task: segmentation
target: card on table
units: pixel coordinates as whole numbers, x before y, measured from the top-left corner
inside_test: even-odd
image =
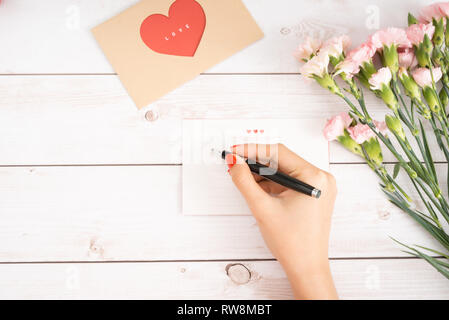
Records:
[[[282,143],[311,163],[325,171],[329,171],[329,154],[328,143],[323,136],[322,131],[326,121],[322,119],[279,119],[273,120],[255,119],[253,120],[183,120],[183,155],[182,178],[182,210],[184,215],[249,215],[250,212],[243,198],[233,184],[227,172],[227,167],[224,161],[215,153],[210,152],[212,148],[219,150],[228,149],[233,145],[249,143],[264,144]]]
[[[123,84],[139,109],[149,104],[218,63],[263,37],[263,33],[244,5],[241,0],[144,0],[92,30],[96,39],[114,68]]]

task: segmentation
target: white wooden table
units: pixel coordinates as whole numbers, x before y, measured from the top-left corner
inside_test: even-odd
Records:
[[[326,117],[346,109],[344,104],[317,86],[305,84],[298,74],[298,66],[290,54],[305,35],[326,36],[348,32],[357,44],[376,28],[390,25],[405,26],[407,11],[416,12],[427,0],[372,0],[369,5],[357,0],[324,1],[308,0],[243,0],[267,36],[263,39],[145,109],[138,112],[90,34],[89,29],[133,4],[137,0],[3,0],[0,10],[0,298],[266,298],[283,299],[292,297],[285,275],[265,246],[252,217],[187,217],[181,215],[181,122],[183,118],[279,118]],[[393,236],[403,242],[434,246],[434,242],[407,216],[389,204],[378,189],[375,177],[361,161],[335,145],[331,145],[331,170],[338,180],[339,194],[334,215],[330,246],[331,266],[341,298],[449,298],[449,283],[424,262],[404,254],[387,236]],[[385,107],[370,97],[371,110],[381,114]]]

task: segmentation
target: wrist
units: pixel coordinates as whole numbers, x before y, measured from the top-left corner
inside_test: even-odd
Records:
[[[296,299],[309,300],[334,300],[338,299],[338,297],[333,281],[330,271],[317,274],[313,274],[306,277],[301,276],[299,277],[288,277],[293,290],[294,296]]]
[[[278,260],[284,269],[287,274],[295,277],[304,276],[319,275],[328,274],[330,271],[328,256],[328,252],[324,250],[320,250],[294,251],[290,250],[288,253],[278,257]]]
[[[301,280],[305,279],[314,278],[318,279],[327,277],[331,274],[329,262],[327,258],[322,258],[322,259],[311,261],[302,261],[298,263],[294,263],[294,261],[288,261],[288,263],[281,263],[285,271],[288,278],[296,279]]]
[[[300,263],[291,263],[292,261],[286,265],[282,264],[293,290],[295,298],[300,299],[336,299],[338,298],[333,281],[328,258],[326,257],[312,262],[304,263],[304,260]]]

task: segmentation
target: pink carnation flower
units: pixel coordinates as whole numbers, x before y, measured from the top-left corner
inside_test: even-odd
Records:
[[[329,56],[325,53],[319,53],[319,54],[315,56],[300,68],[300,72],[304,77],[309,78],[313,78],[313,76],[323,77],[325,73],[329,72],[328,71],[329,60],[330,62]]]
[[[425,34],[426,36],[426,33],[431,40],[435,31],[435,28],[432,23],[426,24],[421,23],[419,24],[415,24],[408,27],[406,31],[407,36],[411,43],[416,46],[423,42],[424,38]]]
[[[449,3],[447,2],[441,2],[440,4],[439,2],[439,7],[440,11],[444,17],[449,17]]]
[[[371,89],[374,90],[381,90],[384,83],[387,87],[390,83],[392,79],[392,75],[390,70],[387,66],[383,68],[379,69],[377,73],[373,74],[369,80],[369,84],[371,85]]]
[[[406,69],[413,68],[417,66],[418,64],[418,62],[416,57],[412,49],[405,49],[405,51],[401,52],[398,53],[399,62],[399,66]]]
[[[338,73],[345,73],[350,78],[359,73],[361,65],[365,62],[371,61],[376,52],[376,50],[369,41],[368,43],[364,43],[355,49],[348,53],[346,59],[339,64],[336,68]]]
[[[351,45],[351,41],[349,37],[346,35],[342,35],[344,36],[334,37],[326,41],[322,46],[320,50],[320,52],[325,52],[330,56],[337,58],[341,56],[349,47]]]
[[[338,74],[342,73],[346,74],[349,79],[350,79],[355,75],[359,73],[360,69],[360,64],[350,59],[345,59],[345,60],[339,63],[336,67],[336,73],[334,73],[338,75]]]
[[[359,145],[365,142],[374,137],[375,137],[375,133],[371,130],[369,126],[365,124],[357,124],[356,126],[352,127],[351,127],[347,129],[352,139],[356,141]]]
[[[302,62],[304,62],[304,60],[309,60],[311,56],[316,54],[319,49],[320,49],[322,44],[321,40],[310,38],[312,37],[307,37],[305,42],[298,46],[294,53],[294,57],[298,60]]]
[[[353,50],[348,54],[347,58],[352,60],[360,64],[360,65],[364,62],[368,62],[372,59],[376,52],[376,48],[373,46],[371,42],[367,42],[362,44],[358,47]]]
[[[395,46],[406,48],[411,47],[411,44],[404,29],[396,28],[388,28],[386,29],[380,30],[375,33],[371,36],[370,40],[372,44],[377,50],[381,50],[385,46],[389,47],[394,44]]]
[[[422,22],[427,23],[432,22],[432,18],[434,18],[438,20],[443,17],[448,17],[449,15],[449,3],[439,2],[441,3],[435,3],[427,6],[421,9],[419,19]]]
[[[423,88],[432,86],[432,75],[429,69],[425,68],[418,68],[418,69],[413,70],[412,75],[414,79],[419,86]],[[434,68],[432,71],[435,83],[439,81],[442,77],[442,73],[441,68]]]
[[[385,121],[377,121],[375,120],[373,121],[379,133],[383,134],[381,135],[386,135],[388,131],[388,129]]]
[[[323,131],[324,136],[328,142],[329,141],[337,140],[338,137],[344,135],[344,130],[348,128],[352,122],[353,120],[347,113],[343,112],[329,119]]]

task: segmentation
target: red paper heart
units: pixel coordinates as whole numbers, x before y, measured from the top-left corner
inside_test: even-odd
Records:
[[[141,23],[140,34],[143,41],[150,49],[156,52],[164,54],[180,56],[194,56],[200,42],[205,29],[206,19],[204,11],[200,4],[193,0],[176,0],[170,7],[168,17],[161,14],[154,14],[149,16]]]

